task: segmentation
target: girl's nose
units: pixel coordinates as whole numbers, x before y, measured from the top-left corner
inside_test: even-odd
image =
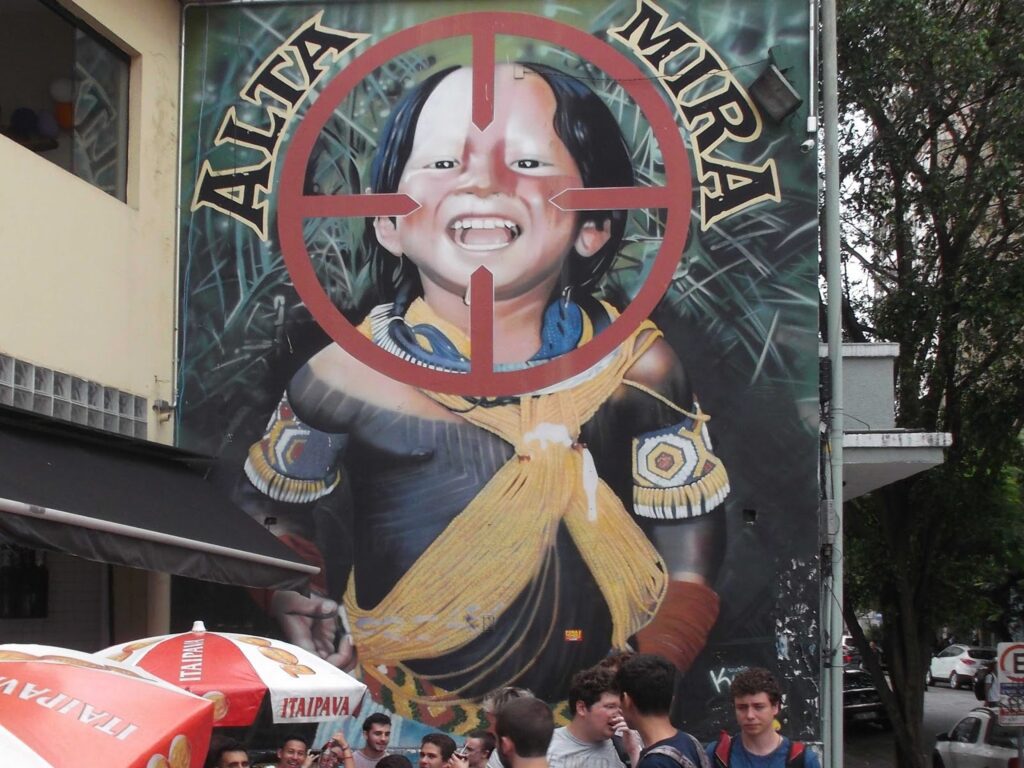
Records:
[[[504,149],[501,145],[472,147],[466,153],[463,166],[464,170],[460,184],[460,191],[483,196],[495,194],[501,190],[506,181],[507,170],[504,164]]]

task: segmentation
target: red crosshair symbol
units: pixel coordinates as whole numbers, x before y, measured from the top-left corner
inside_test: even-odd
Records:
[[[516,395],[549,387],[590,368],[626,340],[651,313],[669,285],[684,248],[689,225],[691,186],[687,153],[673,114],[652,82],[627,58],[608,44],[575,27],[522,13],[480,12],[444,17],[398,32],[369,49],[333,78],[299,124],[285,156],[279,187],[277,223],[284,259],[298,294],[315,319],[334,341],[368,366],[396,380],[433,391],[478,396]],[[303,222],[310,218],[400,216],[416,211],[417,203],[404,194],[305,195],[302,187],[312,149],[335,108],[371,73],[408,50],[439,39],[467,36],[472,40],[473,122],[482,131],[492,120],[496,36],[500,34],[541,40],[575,52],[616,80],[642,110],[654,134],[665,165],[665,184],[657,187],[567,189],[551,198],[551,203],[567,211],[652,208],[667,209],[668,216],[661,247],[640,290],[616,320],[589,343],[551,361],[515,371],[493,371],[493,284],[491,272],[481,266],[471,279],[470,338],[473,352],[469,373],[435,371],[401,359],[377,346],[347,321],[329,297],[317,277],[303,236]]]

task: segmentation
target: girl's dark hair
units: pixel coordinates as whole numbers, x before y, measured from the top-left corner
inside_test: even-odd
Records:
[[[580,171],[584,187],[624,187],[634,185],[634,174],[630,153],[617,121],[608,106],[586,85],[575,77],[543,64],[525,62],[521,65],[542,77],[555,94],[556,108],[553,122],[555,131],[575,161]],[[593,222],[599,225],[607,220],[612,235],[602,249],[589,258],[582,257],[575,250],[570,254],[568,284],[583,289],[592,288],[608,270],[618,251],[625,230],[628,210],[583,211],[580,223]]]
[[[630,153],[615,117],[605,103],[578,78],[543,64],[520,61],[521,66],[542,78],[552,90],[557,104],[552,126],[579,168],[584,187],[617,187],[634,185],[634,176]],[[387,118],[371,168],[370,187],[375,194],[396,192],[412,148],[416,127],[424,105],[440,82],[459,67],[450,67],[432,74],[406,93]],[[371,274],[381,302],[395,301],[395,313],[401,314],[412,300],[423,293],[417,270],[404,258],[398,261],[375,240],[372,223],[368,220],[364,244],[371,259]],[[584,258],[572,249],[562,285],[583,289],[592,288],[608,270],[620,246],[628,215],[627,210],[582,211],[580,222],[609,223],[611,237],[594,256]]]

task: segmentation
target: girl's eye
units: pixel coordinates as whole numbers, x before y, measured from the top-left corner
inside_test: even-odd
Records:
[[[449,159],[435,161],[428,166],[430,168],[444,170],[452,169],[456,167],[456,161]]]
[[[534,159],[520,159],[513,162],[514,168],[521,169],[535,169],[541,167],[541,161]]]

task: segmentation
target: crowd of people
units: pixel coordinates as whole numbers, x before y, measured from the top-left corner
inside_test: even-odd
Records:
[[[471,732],[460,747],[447,733],[429,733],[421,739],[417,768],[713,768],[821,768],[817,753],[779,733],[777,718],[783,697],[779,683],[767,670],[752,667],[735,675],[730,687],[738,731],[734,736],[724,731],[715,741],[705,744],[673,725],[670,718],[677,670],[670,661],[654,654],[621,654],[575,674],[567,697],[573,718],[563,727],[555,728],[552,708],[526,690],[507,686],[483,701],[490,728]],[[285,736],[277,751],[276,768],[412,768],[412,762],[404,755],[388,753],[392,720],[383,713],[373,713],[363,723],[364,746],[354,750],[339,731],[318,751],[298,735]],[[210,751],[207,768],[250,768],[249,754],[240,743],[220,742]]]

